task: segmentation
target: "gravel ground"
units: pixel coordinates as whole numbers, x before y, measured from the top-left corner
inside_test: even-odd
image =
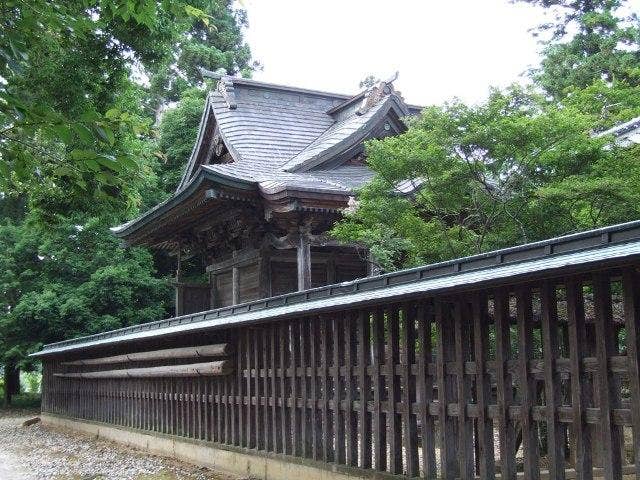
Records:
[[[232,480],[233,477],[216,474],[210,470],[155,456],[86,435],[60,429],[45,428],[40,423],[26,427],[21,425],[24,421],[38,414],[26,411],[10,412],[0,411],[0,480]]]

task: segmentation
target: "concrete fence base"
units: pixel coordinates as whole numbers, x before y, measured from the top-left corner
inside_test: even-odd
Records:
[[[361,470],[356,468],[318,462],[313,460],[233,447],[197,440],[157,433],[146,433],[133,429],[84,420],[79,420],[47,413],[40,416],[45,426],[66,428],[125,445],[156,455],[163,456],[210,468],[218,472],[261,480],[289,480],[293,479],[320,480],[371,479],[378,480],[406,480],[407,477],[385,473]],[[624,465],[623,470],[623,480],[635,479],[635,465]],[[603,472],[601,468],[593,468],[594,480],[603,480]],[[565,472],[567,480],[575,480],[577,476],[575,470],[568,468]],[[550,480],[548,471],[544,470],[540,471],[540,480]],[[518,480],[524,480],[523,473],[518,471],[517,476]],[[500,473],[495,476],[500,479]]]
[[[83,421],[50,414],[41,414],[43,425],[54,427],[62,427],[94,436],[103,439],[112,441],[157,455],[164,456],[213,469],[217,472],[264,480],[288,480],[297,478],[307,480],[341,480],[363,478],[401,478],[393,475],[368,475],[364,473],[345,471],[350,467],[342,467],[298,458],[260,452],[168,435],[155,433],[146,433],[131,429],[109,425],[97,422]]]

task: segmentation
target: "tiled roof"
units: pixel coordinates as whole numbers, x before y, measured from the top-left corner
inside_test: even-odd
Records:
[[[240,182],[242,188],[252,188],[266,196],[284,192],[307,192],[348,197],[373,176],[367,166],[355,166],[344,163],[362,153],[364,140],[398,133],[405,129],[402,118],[416,112],[417,107],[407,106],[393,87],[391,81],[381,82],[363,94],[352,96],[271,84],[246,79],[223,76],[218,78],[218,86],[208,94],[197,139],[180,185],[172,197],[131,222],[113,229],[119,236],[125,236],[164,211],[177,205],[194,184],[205,178],[215,182],[224,182],[228,185]],[[220,139],[232,157],[230,163],[217,163],[211,159],[213,142]]]
[[[341,165],[327,167],[323,165],[373,136],[387,114],[392,111],[396,118],[401,118],[410,114],[410,109],[388,84],[385,95],[379,95],[374,103],[363,111],[358,108],[362,101],[354,102],[355,97],[263,83],[251,80],[223,77],[218,81],[226,87],[211,91],[207,103],[218,127],[220,135],[234,158],[232,163],[203,165],[204,169],[258,183],[266,189],[272,189],[275,184],[304,188],[316,188],[320,191],[328,190],[321,175],[316,178],[309,169],[325,170],[337,168]],[[363,184],[351,179],[344,182],[337,182],[333,187],[347,194]],[[197,165],[190,165],[186,171],[193,173],[184,177],[181,188],[185,187],[197,172]],[[190,161],[195,162],[199,157],[196,147]],[[202,122],[208,122],[210,117],[206,111]],[[365,181],[371,175],[359,175],[359,179]],[[233,95],[230,101],[229,88]]]
[[[623,146],[627,146],[636,143],[640,143],[640,117],[636,117],[628,121],[617,125],[607,130],[598,133],[595,135],[599,137],[603,136],[612,135],[616,138],[616,142]]]

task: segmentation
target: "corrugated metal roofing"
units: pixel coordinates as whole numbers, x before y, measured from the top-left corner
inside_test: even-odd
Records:
[[[466,287],[560,269],[571,266],[582,266],[596,263],[638,260],[640,256],[640,221],[636,221],[473,256],[397,272],[265,299],[243,304],[136,326],[48,345],[34,356],[46,356],[96,346],[123,342],[261,322],[298,314],[306,314],[384,300],[388,301],[406,296]]]

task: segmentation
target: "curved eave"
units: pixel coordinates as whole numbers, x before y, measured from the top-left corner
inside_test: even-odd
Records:
[[[212,98],[216,95],[216,91],[212,91],[207,95],[202,115],[199,126],[198,133],[196,140],[180,182],[176,191],[177,194],[182,190],[188,187],[190,180],[195,176],[192,172],[199,167],[198,160],[203,146],[203,142],[208,128],[211,116],[216,124],[219,124],[215,108],[213,108]],[[224,129],[220,128],[219,133],[222,140],[235,162],[242,158],[239,153],[231,143],[227,139]]]
[[[407,116],[409,112],[403,102],[394,94],[383,100],[386,103],[359,128],[349,135],[322,151],[300,162],[296,162],[296,157],[283,166],[284,171],[289,172],[303,172],[313,168],[321,164],[325,161],[345,151],[366,140],[376,126],[394,107],[399,118]]]
[[[244,193],[255,192],[259,191],[256,183],[236,178],[216,172],[200,168],[198,172],[190,182],[185,187],[163,202],[159,204],[139,217],[131,221],[119,226],[110,229],[117,236],[125,240],[138,231],[151,223],[160,219],[169,212],[191,197],[198,191],[203,182],[207,181],[214,185],[233,190],[238,190]]]
[[[196,160],[200,150],[207,127],[209,115],[211,108],[211,93],[207,94],[203,111],[198,129],[198,134],[194,146],[192,150],[184,172],[178,185],[176,192],[179,192],[188,182],[188,180],[195,166]]]

